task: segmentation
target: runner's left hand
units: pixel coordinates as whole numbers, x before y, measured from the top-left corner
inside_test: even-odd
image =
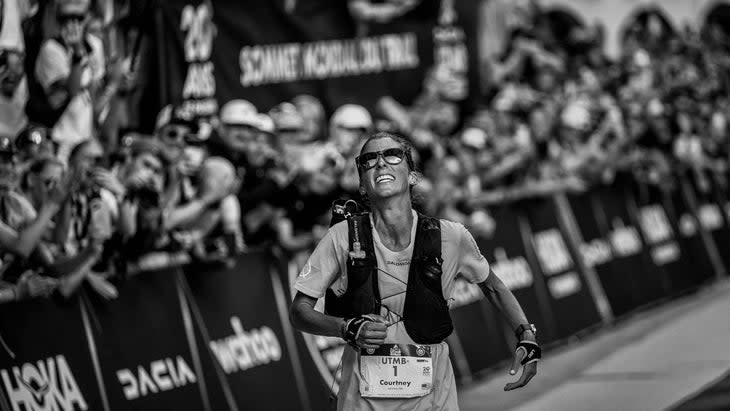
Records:
[[[537,374],[537,361],[525,365],[523,368],[522,374],[516,382],[507,383],[504,388],[505,391],[513,390],[527,385],[532,378]],[[510,368],[510,375],[515,375],[520,366],[521,363],[527,354],[527,352],[523,347],[518,347],[515,353],[514,361]]]

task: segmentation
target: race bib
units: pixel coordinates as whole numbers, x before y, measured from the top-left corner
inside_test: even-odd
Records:
[[[360,393],[362,397],[385,398],[409,398],[423,396],[431,392],[433,385],[432,351],[430,346],[426,345],[396,344],[385,344],[376,349],[360,349]]]

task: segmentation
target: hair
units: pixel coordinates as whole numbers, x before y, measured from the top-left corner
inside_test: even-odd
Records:
[[[23,176],[21,183],[21,189],[25,191],[29,188],[29,179],[31,175],[36,175],[40,173],[48,167],[53,165],[58,166],[65,170],[66,168],[65,164],[62,161],[55,157],[49,156],[45,156],[37,159],[32,162],[28,169]]]
[[[401,135],[397,133],[386,131],[377,131],[369,136],[362,145],[359,155],[363,155],[366,146],[372,141],[381,139],[388,138],[398,143],[405,152],[406,163],[407,163],[410,173],[415,176],[415,183],[410,185],[411,202],[415,204],[421,202],[421,199],[414,195],[414,186],[418,184],[423,178],[423,175],[416,165],[413,159],[413,153],[415,149],[411,142]],[[369,202],[367,196],[360,193],[362,202],[369,206]],[[359,177],[362,178],[363,171],[358,164],[357,167]]]
[[[91,138],[78,143],[71,149],[68,159],[70,164],[74,162],[78,156],[81,151],[88,146],[90,146],[93,144],[101,144],[97,139]]]

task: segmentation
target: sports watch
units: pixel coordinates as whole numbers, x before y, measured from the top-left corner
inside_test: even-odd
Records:
[[[537,329],[534,324],[521,324],[515,329],[515,333],[517,340],[521,340],[522,336],[522,334],[526,331],[530,331],[534,334],[536,335],[537,333]]]

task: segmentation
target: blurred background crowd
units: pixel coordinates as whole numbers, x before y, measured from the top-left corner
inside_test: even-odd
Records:
[[[378,129],[399,132],[413,143],[423,178],[416,187],[417,207],[428,214],[464,223],[477,237],[495,230],[489,208],[560,191],[580,191],[628,175],[653,184],[671,184],[676,170],[689,171],[700,188],[726,184],[730,147],[728,143],[730,43],[721,25],[673,27],[659,14],[648,11],[637,17],[620,40],[620,56],[609,58],[604,49],[605,31],[600,22],[580,26],[529,1],[515,1],[505,46],[498,58],[480,68],[484,91],[475,110],[463,110],[466,75],[442,64],[430,68],[417,98],[408,107],[385,95],[371,111],[358,104],[341,105],[330,113],[316,97],[301,94],[264,112],[243,98],[226,102],[213,119],[188,119],[174,106],[161,109],[153,134],[139,132],[134,120],[145,83],[138,52],[147,42],[132,23],[129,0],[0,0],[0,302],[57,294],[68,297],[84,284],[106,298],[116,298],[119,284],[129,275],[175,264],[227,264],[232,256],[248,249],[275,248],[291,259],[311,249],[328,229],[332,202],[342,198],[360,199],[354,160],[366,135]],[[415,6],[419,1],[385,1],[349,0],[349,10],[358,22],[387,21]]]

